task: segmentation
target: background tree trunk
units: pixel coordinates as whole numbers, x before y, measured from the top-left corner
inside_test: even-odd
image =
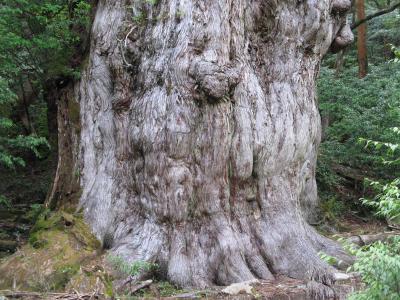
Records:
[[[357,27],[357,42],[358,56],[359,74],[359,78],[364,78],[367,74],[368,70],[367,49],[367,36],[366,38],[367,30],[367,26],[365,22]],[[364,0],[356,0],[357,20],[362,20],[366,18],[365,9],[365,4]]]
[[[350,0],[318,1],[173,0],[145,1],[99,0],[93,28],[89,61],[75,90],[76,99],[80,108],[80,126],[71,126],[71,107],[61,100],[60,134],[68,137],[69,148],[61,154],[58,173],[78,172],[82,191],[79,204],[94,232],[114,252],[132,261],[141,260],[158,263],[161,275],[181,286],[207,286],[213,284],[226,284],[256,278],[272,278],[274,274],[284,274],[297,278],[309,278],[328,284],[332,282],[332,268],[320,260],[317,254],[320,250],[346,260],[346,256],[337,244],[319,235],[305,220],[313,217],[317,203],[315,175],[316,156],[320,138],[320,121],[315,93],[315,82],[321,58],[329,49],[338,50],[352,41],[351,29],[345,23],[345,13],[350,7]],[[60,179],[53,188],[61,196],[67,193]],[[67,103],[77,103],[68,97]]]

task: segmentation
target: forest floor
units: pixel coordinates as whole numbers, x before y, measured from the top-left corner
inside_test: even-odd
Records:
[[[231,295],[224,292],[222,287],[217,287],[205,290],[178,290],[163,282],[159,283],[155,282],[131,296],[118,296],[113,299],[129,300],[134,299],[163,299],[167,300],[178,299],[258,299],[285,300],[308,300],[307,283],[303,281],[281,276],[272,281],[260,281],[252,283],[248,286],[242,283],[237,285],[237,293]],[[69,293],[39,293],[27,292],[5,291],[0,291],[0,295],[3,294],[6,299],[44,300],[56,299],[73,300],[79,300],[94,299],[105,300],[110,298],[101,294],[93,293],[80,293],[77,291]],[[354,280],[350,282],[344,282],[337,284],[335,289],[341,296],[345,295],[354,290],[354,286],[359,286],[359,283]],[[244,288],[240,292],[240,287],[251,287],[251,292],[246,293]]]
[[[280,276],[272,281],[260,281],[251,283],[251,288],[246,284],[234,287],[234,295],[224,292],[222,287],[217,287],[207,290],[180,290],[166,282],[159,281],[145,282],[142,286],[135,284],[128,289],[135,290],[130,296],[118,296],[112,292],[105,296],[110,289],[108,285],[110,280],[107,274],[108,271],[105,266],[106,253],[95,250],[97,245],[92,236],[88,235],[80,217],[74,217],[66,213],[62,213],[41,224],[42,228],[36,228],[32,248],[32,232],[29,243],[24,239],[20,238],[17,252],[10,256],[3,258],[0,264],[0,289],[9,288],[10,283],[14,290],[0,290],[0,300],[11,299],[63,299],[68,300],[77,299],[111,299],[111,293],[115,299],[251,299],[279,299],[297,300],[310,299],[307,295],[307,282]],[[382,233],[392,232],[385,222],[374,219],[361,218],[356,216],[348,215],[335,222],[341,226],[324,226],[322,232],[331,227],[331,236],[348,238],[353,237],[364,237],[380,238]],[[351,277],[338,282],[334,288],[337,293],[343,295],[347,294],[360,286],[358,279]],[[21,210],[15,209],[17,224],[29,232],[29,224],[20,225],[19,221],[24,220]],[[47,230],[51,226],[57,230]],[[23,270],[20,274],[15,270]],[[247,289],[252,291],[246,294]],[[39,270],[37,274],[33,270]]]

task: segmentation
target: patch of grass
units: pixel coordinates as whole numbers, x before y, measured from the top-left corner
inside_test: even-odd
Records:
[[[158,287],[160,294],[161,297],[168,297],[183,293],[186,291],[181,289],[180,289],[168,282],[159,282],[158,285]]]
[[[135,276],[139,274],[143,271],[150,271],[154,270],[158,267],[156,264],[150,263],[143,261],[137,261],[130,263],[120,256],[110,255],[107,256],[107,261],[112,265],[115,270],[127,276]]]
[[[113,299],[114,297],[113,282],[112,284],[113,280],[112,276],[106,273],[105,273],[103,277],[103,282],[105,286],[105,290],[104,292],[107,297]]]

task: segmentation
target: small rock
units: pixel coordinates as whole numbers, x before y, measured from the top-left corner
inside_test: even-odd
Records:
[[[335,273],[334,276],[334,278],[336,282],[340,281],[341,282],[345,282],[349,281],[352,277],[350,275],[343,273]]]
[[[237,283],[232,284],[229,286],[223,289],[222,292],[231,295],[237,295],[241,293],[253,294],[252,293],[252,288],[251,284],[254,284],[260,282],[257,280],[251,280],[249,281],[248,281]]]

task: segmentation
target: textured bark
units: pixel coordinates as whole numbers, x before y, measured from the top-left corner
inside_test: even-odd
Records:
[[[77,205],[81,194],[80,177],[80,158],[79,154],[80,124],[80,111],[78,102],[76,100],[78,93],[74,88],[73,84],[66,81],[65,85],[59,92],[56,88],[52,89],[52,93],[45,96],[53,99],[57,99],[57,113],[58,135],[57,143],[58,155],[58,162],[55,176],[52,187],[49,189],[46,201],[46,207],[53,209],[57,207],[73,207]]]
[[[79,149],[77,158],[72,159],[80,169],[82,194],[79,204],[94,232],[103,242],[104,246],[132,261],[141,260],[158,263],[161,275],[181,286],[206,286],[214,284],[225,284],[257,278],[270,279],[275,274],[283,274],[298,278],[311,278],[326,284],[331,284],[333,268],[318,259],[318,251],[348,259],[337,244],[319,235],[305,220],[313,218],[317,201],[315,174],[316,157],[320,138],[320,120],[315,93],[315,82],[321,58],[331,48],[337,50],[352,41],[351,31],[345,21],[346,1],[186,0],[161,0],[152,5],[148,1],[100,0],[92,30],[89,62],[75,93],[80,107]]]

